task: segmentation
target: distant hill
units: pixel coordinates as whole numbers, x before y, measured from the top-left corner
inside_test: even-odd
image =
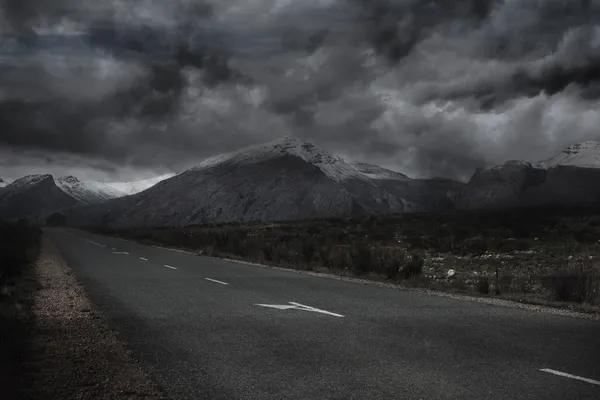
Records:
[[[111,187],[95,182],[83,182],[71,176],[54,179],[52,175],[44,174],[26,176],[0,188],[0,217],[5,219],[24,218],[32,217],[53,212],[57,210],[79,205],[87,205],[101,202],[116,198],[125,194]]]
[[[600,142],[585,142],[570,146],[555,156],[543,161],[532,163],[517,160],[509,161],[502,165],[477,171],[462,192],[456,206],[461,209],[486,208],[500,208],[520,206],[530,206],[548,204],[575,204],[595,202],[600,202]]]

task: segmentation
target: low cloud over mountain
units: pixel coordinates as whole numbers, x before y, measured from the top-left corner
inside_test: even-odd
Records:
[[[391,167],[413,177],[443,176],[467,180],[476,168],[512,159],[536,160],[550,157],[572,143],[599,138],[600,56],[600,0],[521,0],[467,0],[459,2],[436,0],[308,0],[300,2],[281,0],[113,0],[102,2],[87,0],[0,0],[0,148],[29,155],[9,165],[27,169],[33,154],[41,168],[50,158],[55,169],[77,167],[105,173],[108,179],[133,178],[137,171],[178,172],[210,155],[288,135],[310,140],[326,149],[365,162]]]

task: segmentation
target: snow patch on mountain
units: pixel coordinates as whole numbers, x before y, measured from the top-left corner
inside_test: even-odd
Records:
[[[52,178],[52,176],[48,174],[35,174],[31,175],[28,175],[16,180],[10,185],[12,189],[17,189],[21,187],[38,183],[46,179]]]
[[[0,188],[2,188],[8,185],[11,182],[8,182],[2,178],[0,178]]]
[[[128,195],[134,194],[145,190],[155,185],[160,182],[175,176],[176,175],[172,173],[157,176],[152,178],[134,181],[128,182],[110,182],[106,184]]]
[[[83,182],[73,176],[65,176],[55,180],[56,185],[64,192],[77,200],[88,204],[100,202],[119,197],[125,196],[126,194],[109,185],[99,182],[89,181]]]
[[[368,178],[356,168],[339,156],[320,149],[311,143],[305,141],[298,138],[290,137],[284,137],[284,138],[263,144],[249,146],[236,151],[215,156],[207,159],[191,170],[198,171],[211,168],[224,163],[230,163],[239,167],[264,161],[278,157],[282,155],[290,155],[298,157],[310,164],[317,167],[330,178],[338,182],[353,178],[356,178],[364,180]]]
[[[412,179],[403,174],[399,172],[387,169],[380,166],[366,163],[362,162],[350,162],[349,164],[355,168],[359,172],[363,174],[372,179],[381,180],[410,180]]]
[[[555,156],[543,161],[539,162],[539,166],[546,169],[558,166],[572,166],[584,168],[600,168],[600,142],[594,141],[588,141],[586,142],[578,143],[568,147],[560,153]]]

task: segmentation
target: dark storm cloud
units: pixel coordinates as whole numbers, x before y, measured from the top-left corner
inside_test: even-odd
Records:
[[[22,148],[57,154],[84,155],[73,159],[104,159],[108,165],[127,165],[133,168],[162,167],[175,170],[196,163],[205,156],[286,135],[299,136],[351,157],[395,167],[412,176],[440,175],[467,179],[474,168],[513,158],[540,159],[578,140],[600,138],[597,131],[600,88],[600,0],[466,0],[455,2],[439,0],[309,0],[298,2],[283,0],[130,0],[82,1],[0,0],[0,147]]]
[[[386,57],[392,62],[397,62],[408,56],[421,40],[440,25],[453,21],[459,20],[463,23],[475,26],[482,20],[488,17],[493,5],[499,1],[494,0],[468,0],[459,2],[440,0],[355,0],[359,7],[358,20],[363,25],[368,39],[376,51]]]

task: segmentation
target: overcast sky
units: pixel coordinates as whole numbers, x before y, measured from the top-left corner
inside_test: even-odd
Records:
[[[143,178],[192,166],[211,155],[291,134],[353,159],[380,164],[416,177],[443,176],[467,180],[475,168],[514,159],[539,160],[550,156],[576,141],[600,139],[600,0],[52,0],[0,0],[0,176],[13,178],[28,172],[73,173],[103,180]]]

